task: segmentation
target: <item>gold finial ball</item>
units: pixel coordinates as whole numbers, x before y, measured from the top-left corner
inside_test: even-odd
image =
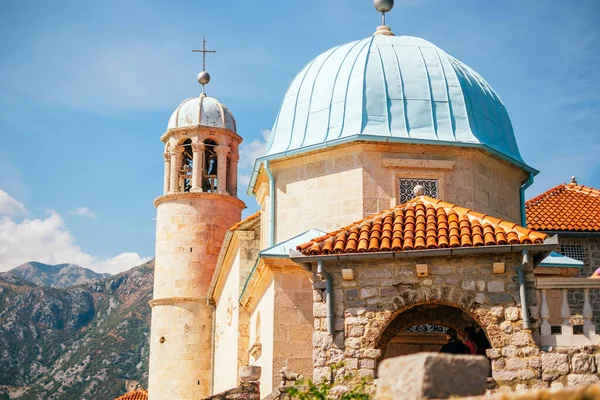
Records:
[[[392,9],[394,5],[394,0],[374,0],[374,6],[377,11],[383,13],[389,12]]]
[[[202,85],[205,85],[209,83],[210,81],[210,77],[209,73],[205,71],[201,71],[197,76],[197,78],[198,82]]]

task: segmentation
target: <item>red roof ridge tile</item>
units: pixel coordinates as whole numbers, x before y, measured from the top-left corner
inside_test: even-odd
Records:
[[[531,199],[526,201],[526,207],[527,207],[555,194],[556,192],[565,190],[567,184],[560,184],[535,197]]]

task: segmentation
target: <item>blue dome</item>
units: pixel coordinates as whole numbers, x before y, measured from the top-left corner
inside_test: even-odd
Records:
[[[476,72],[426,40],[407,36],[390,36],[376,35],[369,38],[335,47],[316,57],[295,77],[286,94],[272,130],[267,152],[263,158],[276,158],[355,140],[366,140],[439,144],[480,147],[524,167],[507,111],[499,97],[487,82]]]

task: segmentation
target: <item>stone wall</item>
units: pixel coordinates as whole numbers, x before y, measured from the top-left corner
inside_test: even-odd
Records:
[[[577,245],[583,247],[583,259],[584,265],[577,277],[589,277],[596,269],[600,267],[600,238],[596,237],[575,237],[567,235],[559,235],[559,245]],[[583,290],[570,290],[568,295],[572,313],[582,314],[584,298]],[[590,300],[594,313],[594,319],[597,331],[600,331],[600,290],[590,290]],[[558,310],[560,310],[560,294],[556,294],[557,299],[554,303],[558,303]],[[559,315],[553,315],[554,319],[550,321],[552,323],[558,319],[559,321]]]
[[[390,260],[378,259],[342,263],[334,262],[325,263],[324,267],[333,277],[334,297],[334,335],[327,334],[326,309],[324,294],[325,283],[316,276],[314,280],[314,308],[313,359],[315,367],[314,378],[318,380],[329,378],[329,365],[344,361],[345,367],[340,373],[348,372],[361,377],[374,377],[378,362],[382,359],[381,343],[389,326],[414,306],[426,304],[439,304],[460,309],[485,330],[493,349],[501,355],[502,361],[493,363],[493,376],[501,384],[511,384],[512,380],[526,382],[541,378],[538,366],[532,361],[532,368],[537,368],[537,372],[529,370],[528,357],[539,357],[539,350],[532,338],[530,331],[523,330],[520,309],[520,301],[515,266],[519,263],[520,253],[507,255]],[[491,265],[500,258],[504,260],[507,272],[501,274],[493,274]],[[415,268],[416,264],[428,264],[429,276],[417,277]],[[356,277],[351,281],[342,280],[341,268],[352,268]],[[533,273],[526,270],[529,289],[533,287]],[[532,302],[535,297],[534,290],[530,289],[526,295]]]
[[[334,230],[374,213],[390,208],[400,203],[398,179],[437,179],[439,199],[514,222],[520,222],[520,184],[526,177],[523,171],[482,151],[475,149],[422,145],[352,143],[282,160],[274,160],[271,165],[276,184],[276,243],[312,228],[318,228],[328,231]]]
[[[273,336],[273,390],[278,386],[281,380],[280,371],[284,368],[307,377],[311,376],[313,369],[311,343],[313,318],[310,275],[279,274],[275,275],[274,317]]]

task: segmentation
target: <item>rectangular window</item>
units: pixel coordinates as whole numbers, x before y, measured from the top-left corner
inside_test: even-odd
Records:
[[[583,245],[569,244],[560,244],[560,253],[566,256],[580,261],[586,263],[585,254],[585,249]]]
[[[435,179],[409,179],[399,178],[399,204],[402,204],[414,198],[414,188],[418,185],[422,185],[425,189],[425,195],[434,198],[438,198],[438,181]]]

